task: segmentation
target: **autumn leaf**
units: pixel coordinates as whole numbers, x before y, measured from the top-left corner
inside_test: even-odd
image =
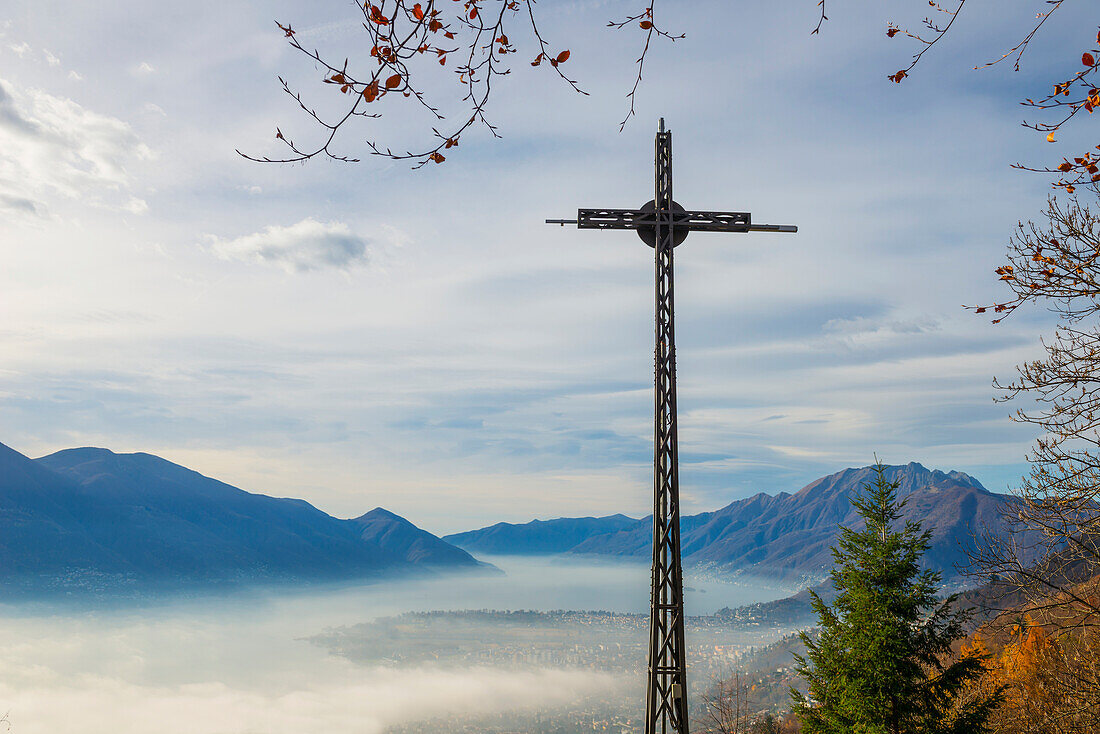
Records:
[[[402,84],[402,78],[400,74],[395,74],[386,79],[385,84],[386,89],[392,89],[398,87]]]
[[[371,103],[377,98],[379,90],[379,85],[377,80],[374,80],[364,88],[362,94],[366,102]]]
[[[1085,52],[1082,56],[1082,65],[1090,67],[1095,65],[1095,60],[1091,53]]]
[[[413,14],[415,18],[419,21],[424,19],[425,15],[421,3],[416,3],[413,8]]]
[[[369,12],[369,19],[377,25],[388,25],[389,21],[382,13],[380,9],[377,6],[371,5]]]
[[[1053,130],[1048,133],[1048,134],[1046,138],[1047,142],[1051,143],[1055,142],[1054,134]]]
[[[648,20],[644,20],[639,23],[639,27],[644,30],[648,30],[653,27],[652,22]]]
[[[557,63],[563,63],[568,60],[570,54],[570,50],[562,50],[556,58]]]
[[[436,163],[441,163],[445,161],[445,157],[437,151],[429,155],[428,159]]]

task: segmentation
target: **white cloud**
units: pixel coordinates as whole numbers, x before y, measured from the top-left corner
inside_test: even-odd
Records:
[[[148,207],[130,192],[131,178],[128,169],[133,163],[152,157],[152,153],[126,122],[87,109],[68,98],[57,97],[35,89],[20,89],[0,79],[0,196],[0,205],[9,210],[27,207],[14,205],[13,201],[31,202],[39,213],[46,211],[57,198],[80,200],[104,207],[138,213]]]
[[[130,197],[128,201],[122,207],[124,210],[134,214],[142,214],[148,211],[149,208],[147,203],[143,200],[136,197]]]
[[[823,336],[815,344],[821,348],[835,347],[839,345],[849,348],[875,346],[912,339],[915,335],[926,334],[942,330],[942,326],[934,319],[926,316],[907,319],[885,319],[860,316],[852,318],[839,318],[828,320],[822,327]]]
[[[41,203],[29,198],[5,193],[0,190],[0,211],[4,211],[10,214],[28,215],[38,217],[45,217],[45,212]]]
[[[277,265],[288,272],[303,272],[324,269],[346,269],[368,263],[371,256],[369,240],[352,232],[347,224],[339,222],[321,223],[310,217],[290,226],[270,226],[259,232],[227,240],[211,236],[211,250],[221,259]]]
[[[134,69],[135,73],[143,75],[153,74],[156,70],[150,63],[143,61],[138,65]]]
[[[29,52],[30,52],[31,48],[29,44],[25,42],[18,44],[9,44],[9,49],[19,56],[22,57]]]
[[[84,77],[76,71],[70,70],[68,73],[68,79],[75,81],[82,81]]]
[[[54,67],[59,66],[61,62],[60,59],[48,50],[44,50],[43,53],[48,65]]]

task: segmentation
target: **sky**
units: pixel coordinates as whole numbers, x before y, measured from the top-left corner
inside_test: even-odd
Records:
[[[1016,222],[1040,215],[1049,180],[1009,168],[1015,162],[1045,163],[1081,146],[1081,131],[1060,135],[1056,146],[1021,126],[1020,102],[1075,65],[1096,31],[1084,8],[1069,5],[1047,24],[1020,68],[972,69],[1004,52],[1029,30],[1036,3],[968,7],[951,32],[900,86],[885,77],[908,64],[913,45],[884,36],[887,21],[918,24],[925,6],[860,2],[833,4],[818,36],[814,3],[666,2],[666,25],[687,37],[651,49],[634,118],[620,131],[642,36],[605,25],[636,9],[619,1],[539,3],[540,26],[554,48],[570,48],[569,71],[589,95],[578,95],[521,52],[488,107],[503,139],[472,129],[441,165],[422,168],[365,155],[368,136],[401,147],[425,131],[424,119],[399,106],[340,135],[336,148],[364,162],[265,166],[235,153],[277,154],[276,127],[303,142],[319,133],[279,89],[280,74],[324,111],[338,99],[315,65],[289,47],[273,21],[292,24],[303,43],[362,59],[354,5],[344,2],[45,3],[9,0],[0,11],[0,441],[32,457],[86,445],[153,453],[250,491],[304,498],[330,514],[349,518],[381,505],[438,534],[537,517],[648,513],[651,506],[652,252],[630,233],[581,231],[542,224],[583,207],[635,207],[652,197],[652,136],[662,115],[673,134],[676,199],[688,208],[751,211],[754,221],[799,225],[798,235],[692,235],[675,253],[683,512],[710,510],[757,492],[795,491],[821,475],[880,460],[969,472],[994,491],[1006,491],[1024,472],[1033,430],[1008,420],[1015,406],[993,403],[992,379],[1041,354],[1040,338],[1054,323],[1042,310],[1021,311],[996,327],[960,307],[1006,297],[993,274]],[[429,87],[447,114],[462,115],[452,80]],[[518,24],[512,42],[530,48]]]

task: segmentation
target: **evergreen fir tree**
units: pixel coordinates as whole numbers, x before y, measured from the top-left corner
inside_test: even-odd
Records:
[[[812,591],[812,602],[822,632],[816,641],[804,632],[801,636],[808,652],[796,658],[798,674],[809,682],[809,698],[792,689],[795,708],[805,734],[976,734],[987,730],[986,722],[999,697],[999,692],[983,697],[961,696],[984,672],[984,659],[972,655],[951,660],[951,644],[963,636],[970,611],[955,608],[956,595],[940,601],[937,595],[941,574],[919,568],[920,559],[930,544],[931,531],[922,531],[920,522],[907,521],[895,530],[905,502],[897,499],[898,482],[888,482],[883,465],[877,464],[874,478],[852,501],[866,523],[862,531],[844,527],[833,551],[835,562],[830,581],[839,594],[831,607]]]

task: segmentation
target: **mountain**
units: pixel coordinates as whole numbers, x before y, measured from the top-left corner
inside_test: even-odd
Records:
[[[356,528],[360,538],[366,542],[376,544],[409,563],[433,567],[458,566],[468,566],[473,559],[469,553],[416,526],[399,516],[380,507],[350,521]]]
[[[814,481],[796,493],[760,494],[734,502],[716,511],[681,518],[681,541],[684,564],[710,567],[725,575],[744,573],[768,576],[788,583],[817,581],[824,577],[833,563],[830,549],[841,525],[857,527],[860,520],[850,504],[850,495],[872,479],[872,467],[851,468]],[[925,528],[934,528],[933,542],[924,560],[931,567],[943,572],[946,580],[956,576],[955,565],[966,562],[965,549],[972,543],[972,534],[984,526],[1000,527],[1000,510],[1010,498],[987,491],[976,479],[960,472],[932,471],[917,463],[886,467],[887,479],[900,482],[900,496],[909,498],[903,518],[920,520]],[[600,519],[589,520],[592,532],[580,542],[569,545],[575,536],[548,537],[549,523],[514,526],[506,539],[524,552],[533,547],[553,548],[549,551],[648,560],[651,553],[651,519],[621,523],[622,527],[601,531]],[[495,527],[447,538],[477,538]],[[556,527],[569,528],[572,521],[563,518]],[[525,535],[526,527],[534,531],[534,544]],[[493,552],[507,552],[504,545]]]
[[[73,511],[70,500],[78,491],[75,483],[39,465],[5,445],[0,444],[0,573],[8,576],[58,572],[69,567],[73,558],[85,559],[86,566],[99,568],[108,573],[116,573],[128,569],[125,560],[99,544],[85,528]]]
[[[317,581],[430,573],[439,569],[472,569],[481,566],[471,555],[442,541],[394,514],[379,509],[353,521],[333,518],[304,501],[250,493],[149,454],[116,454],[103,448],[68,449],[34,461],[0,444],[0,581],[28,588],[54,586],[145,582],[168,583],[243,582],[266,579]]]
[[[545,521],[537,520],[523,524],[498,523],[482,529],[444,536],[444,541],[475,553],[507,555],[537,555],[562,553],[572,549],[590,538],[620,531],[636,529],[647,523],[619,514],[604,517],[564,518]]]

